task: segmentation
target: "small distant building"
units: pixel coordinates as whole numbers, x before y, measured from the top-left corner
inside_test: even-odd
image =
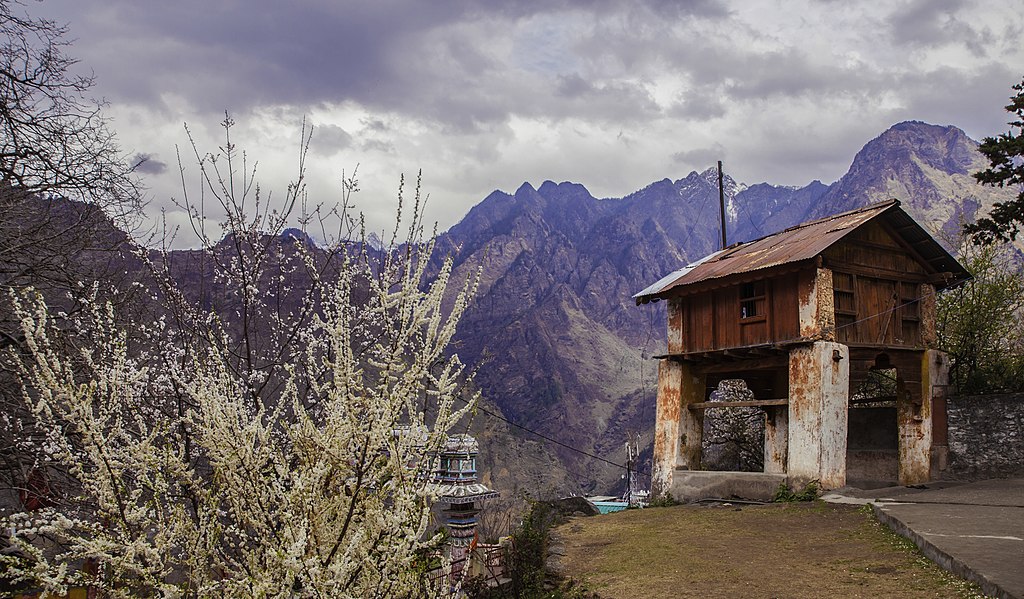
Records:
[[[498,497],[498,493],[477,480],[476,459],[479,449],[477,441],[469,434],[456,434],[449,437],[439,456],[438,466],[434,477],[437,495],[437,503],[447,506],[442,512],[450,537],[450,556],[453,563],[462,563],[470,552],[476,533],[477,521],[476,517],[480,510],[477,506],[478,502]]]
[[[864,479],[895,477],[902,484],[926,483],[942,466],[946,450],[945,394],[948,381],[948,356],[936,349],[935,293],[970,278],[966,270],[904,211],[896,199],[793,227],[755,241],[735,244],[672,273],[635,295],[638,304],[661,300],[668,302],[668,348],[660,357],[653,469],[652,494],[686,498],[698,478],[719,473],[700,473],[702,425],[710,394],[724,379],[743,379],[756,399],[729,404],[765,409],[764,488],[772,488],[783,480],[795,485],[817,479],[825,489],[844,486],[850,473]]]

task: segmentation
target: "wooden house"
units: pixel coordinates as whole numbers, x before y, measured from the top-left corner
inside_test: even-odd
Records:
[[[637,302],[668,301],[668,349],[660,358],[654,457],[654,492],[686,496],[686,486],[700,476],[703,410],[708,409],[708,397],[722,379],[743,379],[756,399],[732,404],[763,407],[766,419],[764,487],[783,481],[818,480],[827,488],[845,485],[848,473],[861,480],[896,478],[903,484],[926,482],[943,458],[948,360],[936,349],[935,292],[968,279],[968,272],[903,210],[896,199],[793,227],[755,241],[732,245],[672,273],[635,295]]]

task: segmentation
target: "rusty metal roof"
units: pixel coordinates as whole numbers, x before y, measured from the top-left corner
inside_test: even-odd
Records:
[[[667,292],[700,282],[763,269],[768,269],[814,258],[855,229],[878,217],[884,217],[896,232],[908,242],[934,273],[951,272],[954,279],[939,285],[940,289],[969,279],[967,271],[939,244],[902,209],[898,200],[892,199],[862,208],[794,226],[783,231],[749,242],[739,243],[713,253],[670,274],[633,296],[639,304],[664,297]]]

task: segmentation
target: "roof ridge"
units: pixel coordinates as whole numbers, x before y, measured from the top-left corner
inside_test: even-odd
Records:
[[[888,199],[865,206],[810,221],[803,222],[761,237],[743,242],[737,242],[721,250],[719,255],[713,259],[716,261],[725,260],[737,251],[746,246],[784,233],[844,217],[881,208],[888,208],[894,206],[900,206],[901,202],[895,198]]]
[[[874,203],[869,205],[824,217],[810,221],[803,222],[773,234],[765,236],[766,237],[780,233],[809,226],[859,213],[877,209],[882,207],[897,206],[901,205],[900,201],[894,197],[890,199]]]
[[[955,281],[946,283],[943,287],[956,283],[967,275],[960,264],[904,210],[898,200],[892,199],[801,224],[767,236],[711,253],[703,258],[671,273],[634,296],[639,303],[646,303],[651,298],[660,299],[663,294],[674,288],[714,279],[771,268],[813,258],[867,223],[878,219],[912,225],[901,227],[899,232],[893,233],[918,248],[919,255],[911,256],[932,273],[951,272]]]

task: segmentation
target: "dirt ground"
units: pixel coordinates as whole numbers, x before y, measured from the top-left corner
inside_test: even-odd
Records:
[[[694,597],[711,598],[784,598],[869,597],[873,598],[980,597],[975,586],[949,574],[918,553],[915,547],[877,522],[867,510],[854,506],[819,503],[748,505],[683,506],[629,510],[610,515],[575,519],[556,529],[552,540],[564,550],[560,568],[564,574],[581,582],[587,590],[609,599]]]

